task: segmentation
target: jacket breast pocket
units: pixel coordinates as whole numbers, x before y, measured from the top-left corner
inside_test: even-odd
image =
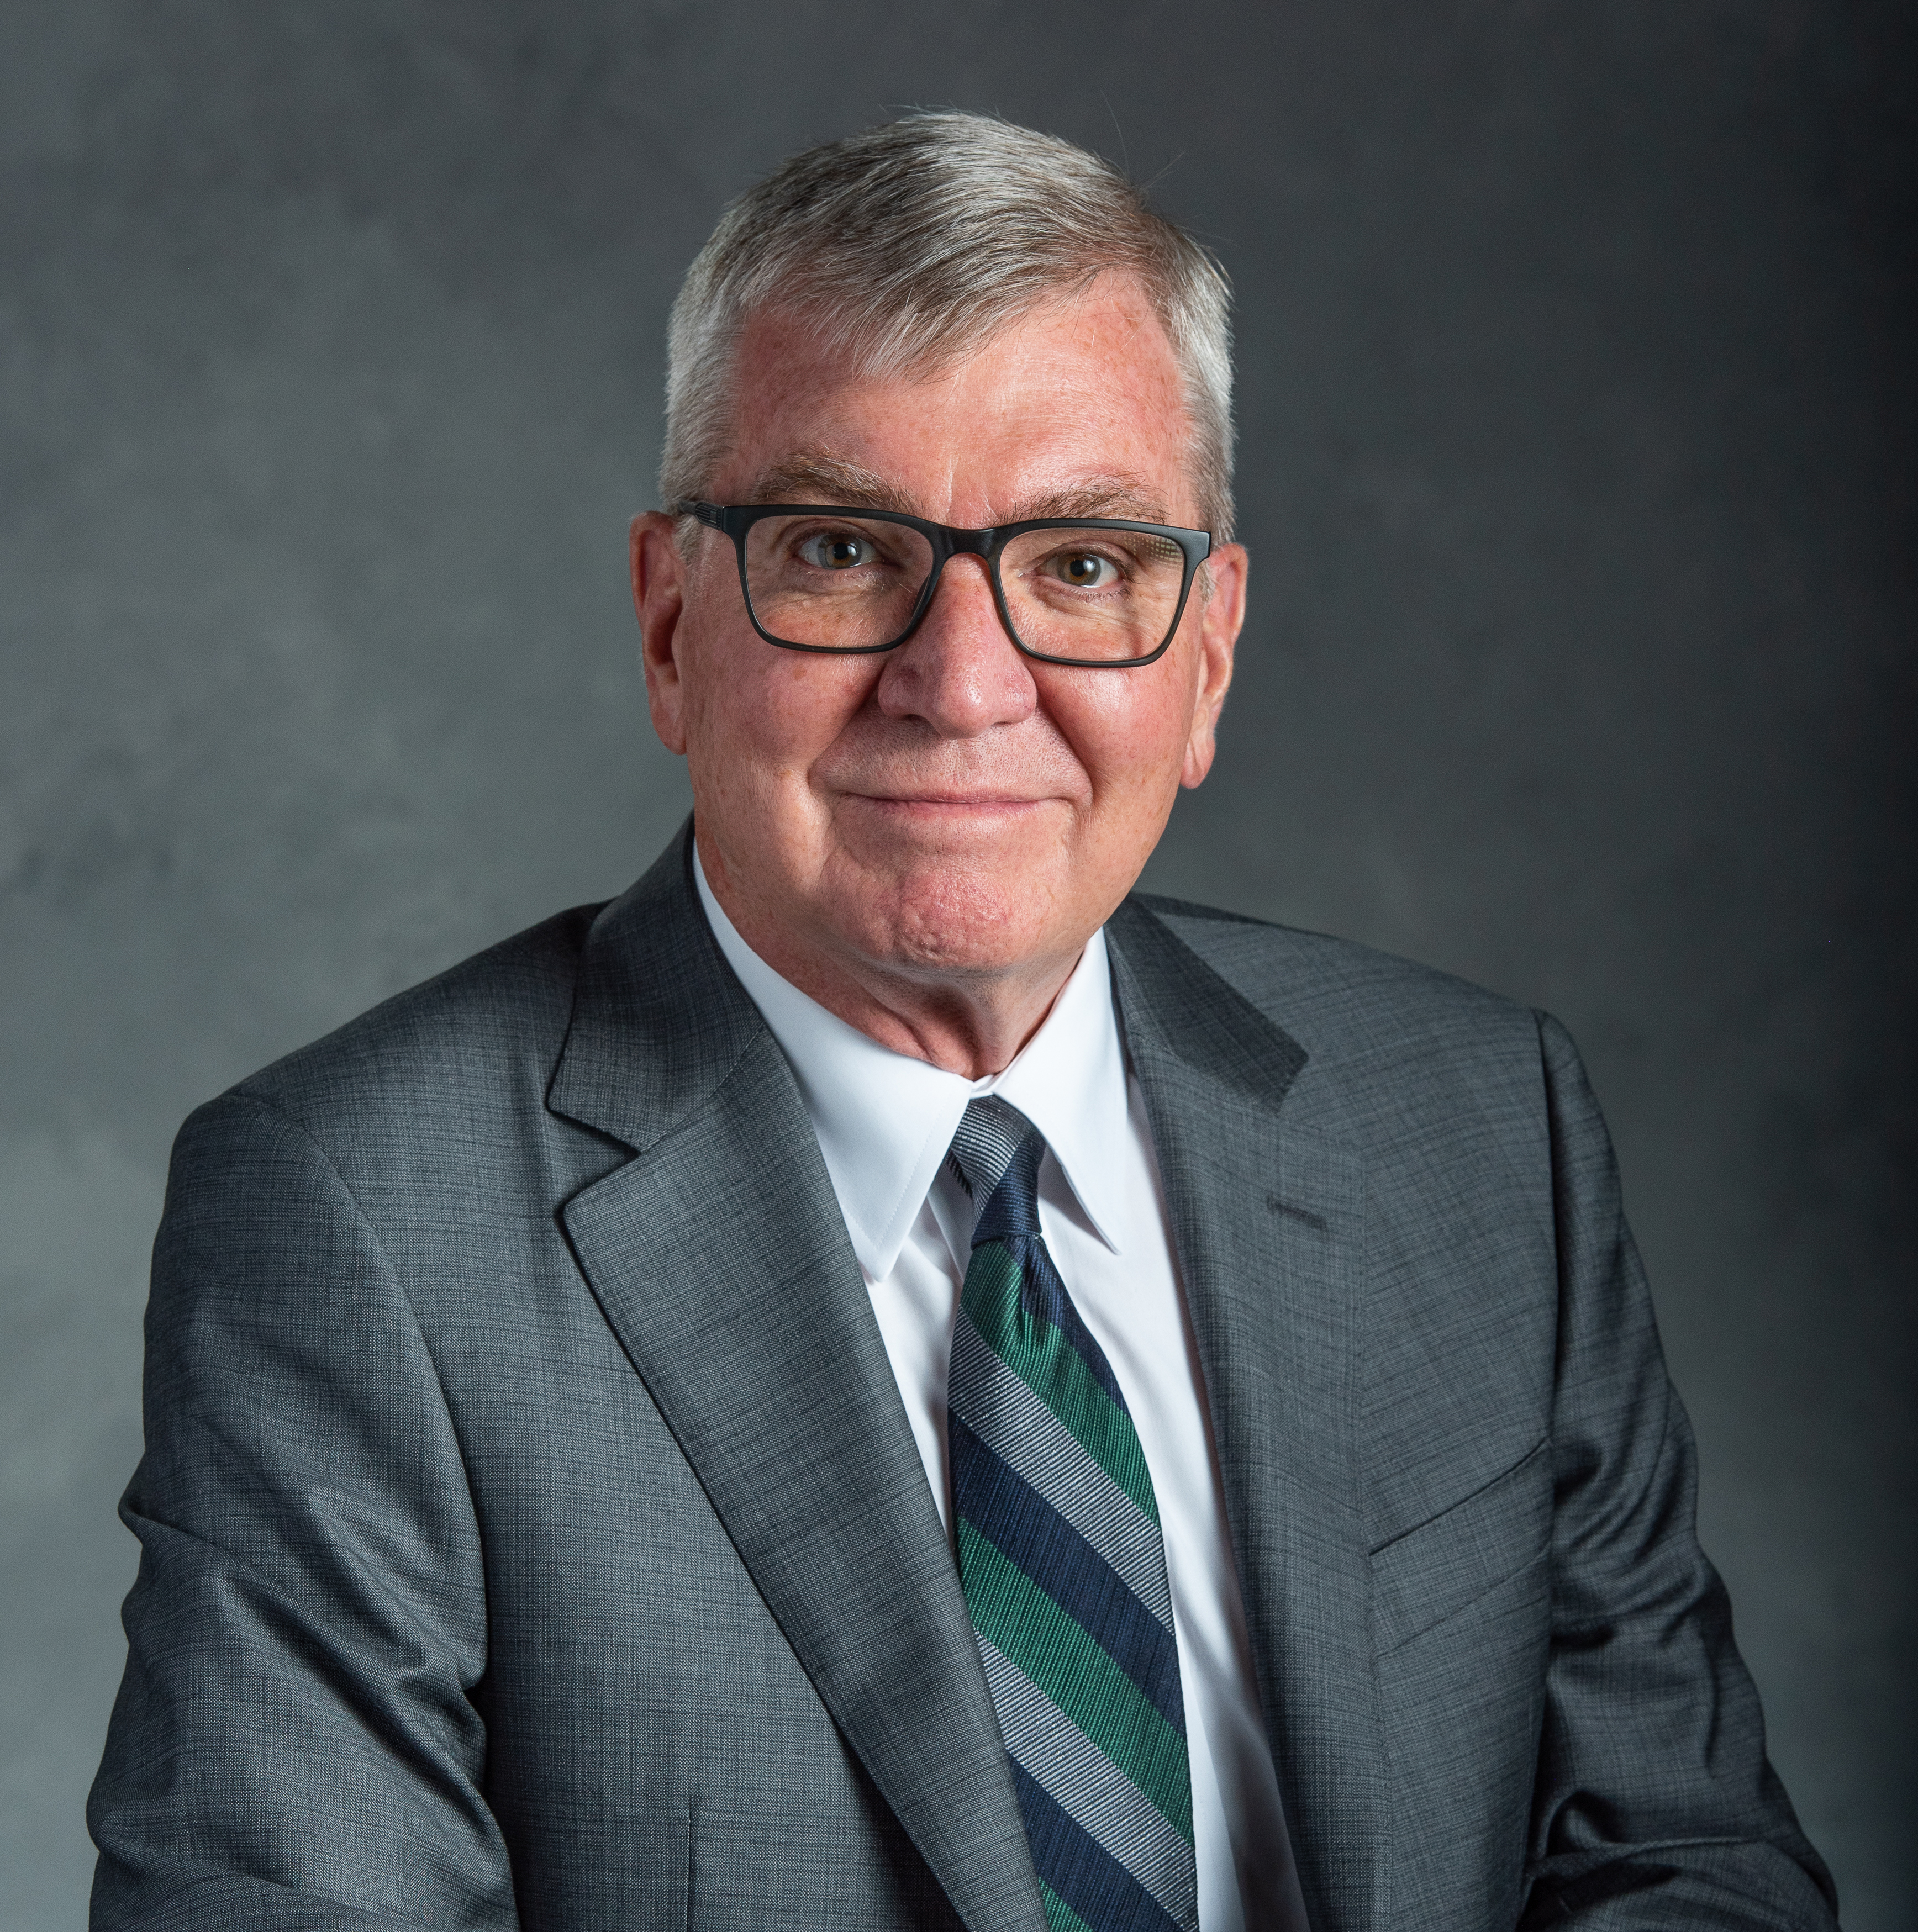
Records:
[[[1542,1561],[1550,1545],[1553,1490],[1549,1443],[1541,1440],[1518,1462],[1434,1516],[1396,1536],[1372,1552],[1375,1654],[1383,1656],[1462,1611],[1532,1564]]]

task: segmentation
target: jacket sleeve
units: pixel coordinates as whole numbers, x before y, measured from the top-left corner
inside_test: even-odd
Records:
[[[424,1335],[366,1218],[318,1144],[272,1104],[236,1093],[191,1118],[176,1146],[147,1316],[144,1454],[121,1508],[143,1550],[124,1616],[130,1651],[88,1817],[100,1854],[91,1911],[95,1932],[438,1927],[498,1932],[517,1924],[507,1851],[482,1795],[485,1735],[469,1695],[486,1666],[486,1613],[480,1537],[453,1427]]]
[[[1825,1867],[1804,1838],[1766,1756],[1758,1697],[1734,1646],[1726,1592],[1695,1540],[1695,1453],[1687,1418],[1666,1374],[1642,1269],[1622,1214],[1618,1177],[1606,1132],[1569,1036],[1548,1018],[1541,1024],[1557,1204],[1560,1308],[1553,1424],[1553,1630],[1541,1756],[1531,1828],[1524,1931],[1563,1924],[1606,1932],[1682,1925],[1747,1931],[1835,1928],[1835,1892]]]

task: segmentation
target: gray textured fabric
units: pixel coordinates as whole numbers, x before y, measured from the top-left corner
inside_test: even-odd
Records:
[[[143,1551],[126,1614],[131,1656],[89,1816],[101,1850],[97,1928],[976,1928],[1043,1932],[1040,1904],[966,1608],[831,1190],[788,1066],[715,948],[692,894],[683,841],[620,902],[554,920],[384,1006],[197,1112],[178,1142],[148,1318],[147,1448],[122,1510]],[[1770,1772],[1721,1592],[1692,1538],[1691,1441],[1663,1370],[1603,1131],[1569,1043],[1556,1025],[1445,978],[1335,941],[1136,900],[1108,928],[1126,1040],[1146,1098],[1206,1374],[1259,1677],[1307,1907],[1315,1928],[1828,1926],[1827,1882]]]

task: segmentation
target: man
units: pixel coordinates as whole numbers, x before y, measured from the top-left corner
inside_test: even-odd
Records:
[[[98,1927],[1412,1928],[1829,1925],[1830,1885],[1771,1772],[1721,1588],[1693,1540],[1690,1437],[1664,1375],[1601,1126],[1566,1037],[1551,1021],[1363,949],[1130,893],[1178,790],[1206,776],[1244,607],[1246,559],[1231,533],[1223,284],[1204,254],[1091,156],[995,121],[912,118],[799,157],[728,212],[674,310],[664,512],[636,520],[632,558],[653,724],[692,775],[692,828],[621,900],[563,915],[388,1005],[200,1110],[178,1148],[149,1317],[148,1449],[124,1508],[143,1546],[126,1678],[93,1804]]]

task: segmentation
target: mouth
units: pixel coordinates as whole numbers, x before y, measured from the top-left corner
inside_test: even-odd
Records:
[[[995,793],[942,791],[916,791],[907,794],[849,793],[843,794],[848,800],[890,812],[954,815],[959,817],[1025,812],[1052,802],[1046,798]]]

